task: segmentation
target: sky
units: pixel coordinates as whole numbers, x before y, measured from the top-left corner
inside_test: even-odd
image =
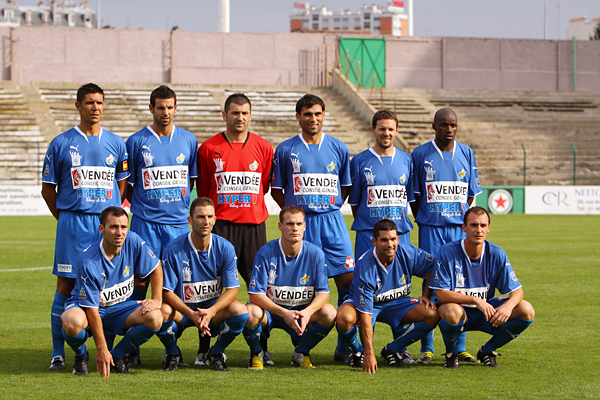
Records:
[[[546,39],[567,39],[568,20],[586,15],[590,19],[600,17],[600,1],[594,0],[414,0],[414,35],[419,36],[434,36],[500,38],[544,39],[544,9],[546,8],[547,30]],[[169,30],[175,26],[187,31],[218,31],[218,0],[90,0],[90,6],[95,10],[99,1],[101,6],[100,12],[102,24],[118,28],[158,30]],[[231,32],[289,32],[290,18],[293,13],[294,0],[230,0]],[[309,4],[319,7],[324,6],[334,11],[350,9],[354,12],[361,8],[363,4],[387,5],[387,0],[315,0]],[[19,0],[20,5],[36,5],[39,0]]]

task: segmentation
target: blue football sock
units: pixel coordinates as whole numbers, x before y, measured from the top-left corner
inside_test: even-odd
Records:
[[[519,318],[515,318],[508,321],[499,327],[496,333],[481,349],[482,352],[492,352],[519,336],[534,320],[526,320]]]
[[[306,354],[308,354],[312,348],[313,348],[322,340],[326,337],[333,327],[326,327],[318,323],[313,323],[309,328],[305,330],[304,334],[302,335],[302,339],[296,349],[296,352]]]
[[[336,349],[338,352],[342,352],[346,353],[351,351],[350,347],[343,341],[338,331],[338,336]],[[350,292],[349,290],[342,290],[338,289],[338,295],[337,304],[338,310],[342,303],[343,303],[344,299]]]
[[[52,358],[57,356],[61,356],[65,357],[64,341],[65,342],[62,331],[62,325],[61,316],[64,310],[64,305],[66,301],[69,297],[63,296],[57,292],[55,292],[53,301],[51,309],[51,331],[53,347]]]
[[[342,340],[344,344],[348,346],[352,352],[362,352],[364,351],[363,347],[359,341],[357,333],[358,329],[354,324],[348,332],[341,332],[338,328],[338,338]]]
[[[457,354],[456,340],[459,335],[463,332],[463,327],[464,323],[462,319],[457,325],[450,324],[443,319],[440,319],[439,326],[444,342],[446,346],[446,352],[449,353]]]
[[[434,338],[433,329],[421,339],[421,352],[428,352],[434,353]]]
[[[235,315],[228,318],[221,324],[218,338],[212,347],[211,354],[219,354],[224,353],[226,348],[243,330],[248,318],[248,313],[237,315]]]
[[[463,332],[457,337],[456,342],[456,349],[457,353],[464,352],[466,352],[466,332]]]
[[[243,335],[250,349],[250,354],[258,354],[262,349],[260,343],[260,338],[262,331],[262,326],[259,321],[256,327],[251,329],[247,328],[244,328]]]
[[[86,341],[88,337],[87,331],[83,328],[77,335],[73,336],[67,335],[63,328],[61,333],[64,337],[64,341],[72,348],[76,356],[84,356],[87,354]]]
[[[406,346],[410,345],[423,337],[434,328],[423,322],[415,322],[408,324],[404,324],[401,334],[391,343],[387,346],[389,350],[399,353],[406,351]]]
[[[176,323],[172,320],[168,320],[162,324],[161,328],[156,334],[165,347],[166,354],[176,355],[180,353],[177,344],[176,336],[178,331],[178,327]]]
[[[144,324],[140,324],[132,327],[128,330],[126,334],[123,338],[111,352],[113,358],[124,358],[126,355],[137,347],[143,344],[149,340],[157,331],[151,329]]]

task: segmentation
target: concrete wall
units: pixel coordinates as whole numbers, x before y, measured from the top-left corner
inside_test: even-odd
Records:
[[[569,91],[573,89],[572,41],[497,39],[443,38],[413,37],[415,38],[397,39],[391,38],[387,40],[386,78],[388,87],[408,87],[446,89],[499,90]],[[576,46],[576,79],[577,91],[600,91],[600,41],[577,41]]]
[[[304,85],[324,81],[315,77],[325,77],[335,64],[336,34],[300,33],[270,34],[127,30],[100,30],[23,27],[14,29],[0,28],[2,43],[0,78],[26,84],[35,81],[70,82],[96,81],[101,82],[157,83],[161,82],[207,84]],[[418,37],[387,38],[386,86],[445,89],[572,91],[572,42],[568,41]],[[577,91],[600,91],[600,41],[578,41],[576,45],[577,55]]]

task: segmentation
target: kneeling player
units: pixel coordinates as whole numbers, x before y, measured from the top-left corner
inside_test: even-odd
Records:
[[[160,309],[162,298],[163,274],[160,261],[135,233],[127,232],[128,224],[128,214],[120,207],[109,207],[101,213],[99,230],[102,235],[102,241],[92,243],[82,254],[78,261],[76,283],[71,297],[67,302],[62,316],[63,334],[67,343],[75,352],[74,375],[87,375],[89,357],[85,343],[88,337],[88,326],[95,341],[97,350],[96,359],[97,368],[102,377],[107,377],[112,364],[117,373],[130,374],[123,358],[132,350],[149,340],[161,328],[162,320]],[[150,279],[152,290],[152,298],[141,301],[128,300],[132,293],[134,284],[134,274]],[[105,335],[126,335],[112,351],[108,350]]]
[[[429,299],[431,291],[418,299],[409,297],[412,285],[410,277],[414,275],[428,280],[434,267],[434,259],[432,255],[409,244],[399,242],[396,224],[392,220],[384,219],[376,223],[373,230],[373,251],[366,252],[357,262],[349,296],[340,308],[336,319],[337,329],[341,338],[352,350],[351,365],[357,367],[362,365],[363,371],[373,373],[378,369],[373,346],[373,328],[376,321],[384,322],[392,328],[394,341],[385,346],[381,353],[382,357],[392,366],[398,367],[402,365],[402,349],[423,337],[436,327],[439,318],[435,306]],[[364,346],[364,351],[357,338],[356,323],[359,323]]]
[[[332,330],[335,320],[336,312],[333,306],[328,304],[329,289],[324,254],[317,246],[303,240],[305,228],[304,211],[296,206],[286,206],[280,211],[278,227],[282,234],[281,239],[271,241],[261,248],[256,256],[249,286],[248,321],[244,330],[244,336],[250,348],[251,354],[248,369],[263,369],[260,335],[269,336],[272,328],[284,329],[291,337],[295,348],[292,354],[292,364],[304,368],[315,368],[308,353]]]
[[[476,330],[485,332],[494,336],[477,352],[477,357],[484,366],[497,367],[496,358],[498,354],[496,350],[518,336],[534,321],[535,312],[531,304],[524,300],[522,287],[514,272],[506,254],[500,247],[486,241],[490,228],[490,218],[486,210],[480,207],[473,207],[466,212],[462,228],[466,235],[466,239],[451,242],[441,247],[438,263],[430,287],[436,290],[438,302],[443,303],[439,308],[440,320],[439,326],[446,345],[446,361],[444,366],[448,368],[458,368],[458,357],[455,350],[456,338],[464,331]],[[494,297],[496,289],[503,294],[509,293],[509,297]]]
[[[199,197],[192,202],[188,219],[192,227],[192,232],[179,236],[165,251],[164,262],[164,287],[163,296],[165,302],[162,307],[164,319],[176,321],[170,328],[172,335],[163,341],[167,351],[165,370],[173,371],[178,369],[179,353],[175,337],[179,337],[186,328],[196,326],[202,336],[219,334],[218,339],[208,353],[208,358],[216,371],[227,371],[225,349],[242,331],[247,321],[248,315],[246,307],[236,299],[238,293],[239,283],[235,250],[231,243],[219,236],[211,233],[216,220],[214,203],[210,198]],[[221,295],[221,288],[226,289]]]

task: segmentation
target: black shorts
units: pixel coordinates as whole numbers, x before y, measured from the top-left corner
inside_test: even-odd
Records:
[[[260,224],[242,223],[234,223],[230,221],[222,220],[217,220],[213,229],[214,233],[228,240],[233,244],[237,258],[237,266],[240,274],[246,283],[250,280],[255,256],[259,249],[266,244],[266,227],[265,222]]]

